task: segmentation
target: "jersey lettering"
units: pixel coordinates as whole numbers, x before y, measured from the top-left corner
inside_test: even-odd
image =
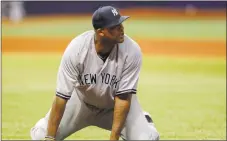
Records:
[[[113,75],[111,81],[110,82],[111,87],[112,86],[116,77],[117,76]]]
[[[101,73],[102,81],[103,84],[104,82],[105,73]]]
[[[93,74],[90,74],[91,82],[92,84],[96,84],[96,74],[92,75]]]
[[[88,86],[90,83],[88,80],[88,77],[86,77],[90,74],[85,74],[84,76],[85,82]],[[90,78],[90,80],[91,80],[91,79]]]
[[[110,79],[110,74],[107,73],[105,79],[105,83],[108,84]]]
[[[115,87],[116,90],[118,83],[121,81],[116,79],[115,79],[114,83],[113,83],[112,87]]]
[[[92,84],[96,84],[96,74],[87,74],[83,75],[84,76],[80,75],[78,76],[78,80],[81,86],[82,85],[86,85],[84,84],[88,85]]]
[[[80,75],[78,75],[78,80],[80,84],[80,85],[84,85],[83,81],[82,80],[82,76]]]
[[[101,82],[104,84],[110,85],[110,86],[115,88],[116,89],[118,84],[120,80],[119,81],[116,77],[116,75],[112,75],[108,73],[101,73]],[[79,75],[78,80],[80,85],[87,85],[96,84],[97,82],[97,74],[86,74],[82,75]]]

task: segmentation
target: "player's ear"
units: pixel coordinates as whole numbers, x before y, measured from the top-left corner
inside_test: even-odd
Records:
[[[103,29],[99,28],[98,30],[97,28],[97,33],[100,35],[98,36],[102,36],[103,38],[104,34]]]

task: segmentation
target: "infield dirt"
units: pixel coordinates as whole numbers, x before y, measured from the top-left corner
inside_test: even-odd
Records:
[[[138,39],[140,40],[136,40],[140,46],[144,54],[159,55],[164,55],[183,56],[212,57],[225,57],[226,55],[226,42],[224,41],[210,41],[206,40],[202,41],[196,41],[174,40],[152,40]],[[70,41],[72,39],[68,38],[44,38],[38,37],[40,38],[34,37],[35,38],[29,37],[3,37],[2,40],[2,51],[3,53],[8,52],[34,52],[32,53],[39,52],[56,52],[63,53],[66,47]]]

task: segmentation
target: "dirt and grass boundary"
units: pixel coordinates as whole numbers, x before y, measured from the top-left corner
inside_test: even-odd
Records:
[[[145,54],[158,55],[166,55],[183,56],[187,56],[216,57],[225,57],[226,55],[226,42],[224,41],[207,41],[209,40],[199,41],[177,40],[162,40],[134,39],[137,41],[141,48],[143,53]],[[2,51],[3,53],[12,52],[33,52],[33,53],[37,52],[41,53],[42,52],[50,52],[63,53],[63,52],[68,44],[70,42],[71,38],[58,38],[24,37],[3,37],[2,40]]]
[[[144,54],[159,55],[189,56],[208,57],[226,57],[226,40],[204,40],[200,41],[190,40],[176,40],[178,39],[173,40],[153,39],[145,39],[135,39],[139,44]],[[31,53],[40,52],[55,52],[62,53],[72,38],[62,37],[57,38],[45,37],[20,37],[2,36],[2,53],[13,52],[33,52]],[[211,11],[207,10],[195,9],[189,7],[188,9],[163,9],[159,8],[155,9],[132,9],[122,10],[123,14],[132,16],[134,18],[141,18],[154,17],[164,19],[183,19],[181,20],[188,19],[205,19],[203,20],[210,19],[214,20],[219,19],[226,19],[226,9]],[[27,17],[25,20],[37,22],[37,21],[41,21],[51,17],[52,18],[59,18],[59,16],[63,19],[72,18],[72,14],[71,16],[58,15],[58,16],[48,15],[50,16],[32,17]],[[76,15],[79,16],[87,16],[85,15]],[[6,22],[7,25],[7,21],[2,21]]]

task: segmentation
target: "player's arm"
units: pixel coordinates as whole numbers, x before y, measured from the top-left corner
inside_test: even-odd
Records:
[[[114,111],[113,122],[112,129],[110,137],[110,140],[119,140],[120,135],[123,127],[125,123],[125,121],[129,111],[131,102],[131,98],[132,94],[121,94],[123,95],[119,95],[115,96],[115,102]]]
[[[115,100],[114,111],[113,120],[112,129],[110,137],[110,140],[119,140],[119,137],[123,128],[126,123],[127,116],[130,114],[130,110],[131,100],[133,94],[136,94],[137,90],[137,85],[139,77],[139,74],[142,62],[142,56],[139,48],[137,47],[136,47],[134,52],[130,52],[125,63],[118,89],[115,95]]]
[[[68,47],[64,53],[64,54],[62,58],[61,63],[58,70],[57,81],[56,95],[52,104],[52,108],[51,109],[49,118],[48,122],[46,140],[55,140],[56,134],[62,118],[64,114],[65,108],[68,100],[69,100],[74,89],[75,83],[76,85],[78,75],[79,73],[77,67],[77,62],[78,56],[70,54],[73,53],[77,54],[73,48],[72,47]],[[69,45],[70,46],[76,46],[76,42],[72,41]]]
[[[47,133],[46,139],[48,140],[55,139],[56,133],[58,128],[64,112],[66,103],[67,103],[67,100],[62,98],[58,96],[55,96],[52,106],[52,107],[49,118],[48,122]]]

